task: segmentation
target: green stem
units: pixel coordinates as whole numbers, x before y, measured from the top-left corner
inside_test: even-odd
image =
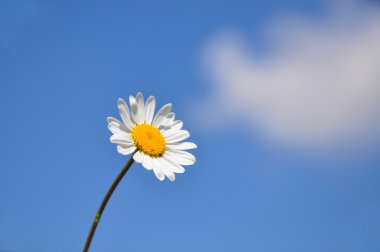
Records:
[[[94,234],[102,214],[112,194],[117,186],[129,169],[133,163],[134,162],[133,158],[134,152],[131,156],[131,157],[117,177],[109,189],[102,202],[96,214],[88,236],[87,240],[83,249],[83,252],[87,252],[89,248]]]

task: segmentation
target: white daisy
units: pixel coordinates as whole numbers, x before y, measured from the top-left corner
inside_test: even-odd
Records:
[[[129,96],[130,110],[124,99],[118,98],[118,108],[123,123],[112,117],[108,117],[108,128],[113,134],[110,139],[111,142],[117,145],[117,151],[125,156],[134,152],[133,159],[147,169],[153,171],[158,179],[162,181],[166,175],[171,181],[175,181],[175,173],[184,173],[183,165],[191,165],[195,163],[195,157],[185,150],[197,148],[196,144],[189,142],[181,142],[190,136],[188,131],[182,130],[183,122],[179,120],[175,120],[175,114],[171,112],[172,104],[165,104],[154,117],[156,102],[154,96],[150,96],[144,104],[143,94],[139,92],[136,96]]]

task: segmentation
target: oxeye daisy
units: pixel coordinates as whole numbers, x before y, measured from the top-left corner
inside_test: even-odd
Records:
[[[135,161],[147,169],[152,170],[158,179],[162,181],[166,176],[170,181],[175,181],[175,173],[182,173],[186,170],[182,166],[191,165],[195,163],[195,157],[185,150],[193,149],[197,147],[194,143],[188,142],[182,142],[190,136],[188,131],[182,129],[183,123],[179,120],[175,120],[175,114],[171,111],[172,105],[169,103],[160,108],[156,115],[154,115],[156,104],[155,98],[150,95],[145,104],[143,96],[140,92],[135,96],[129,96],[130,109],[123,99],[119,98],[118,103],[118,108],[122,122],[112,117],[108,117],[108,128],[113,134],[110,139],[111,142],[117,145],[117,151],[124,155],[133,154],[112,184],[104,198],[96,214],[83,250],[83,252],[87,252],[89,248],[96,229],[103,212],[112,194],[123,177]]]
[[[183,122],[179,120],[175,120],[175,114],[171,112],[172,104],[166,104],[159,109],[156,115],[154,115],[156,104],[154,96],[150,96],[145,103],[143,95],[139,92],[136,96],[129,96],[130,109],[123,99],[119,98],[118,103],[118,108],[122,122],[112,117],[108,117],[108,128],[113,134],[110,139],[111,142],[117,145],[117,150],[120,154],[127,155],[133,153],[133,158],[137,163],[141,163],[143,167],[149,170],[153,170],[154,173],[159,180],[163,181],[166,175],[170,181],[175,181],[175,173],[182,173],[186,170],[182,167],[186,165],[191,165],[195,163],[195,157],[186,150],[198,147],[194,143],[182,141],[187,139],[190,135],[188,131],[182,129]]]

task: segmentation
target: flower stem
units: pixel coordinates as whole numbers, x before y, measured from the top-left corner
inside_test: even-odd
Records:
[[[117,186],[129,169],[133,163],[134,162],[133,158],[134,152],[131,156],[131,157],[117,177],[109,189],[102,202],[96,214],[92,225],[86,242],[83,249],[83,252],[87,252],[89,248],[94,234],[102,214],[112,194]]]

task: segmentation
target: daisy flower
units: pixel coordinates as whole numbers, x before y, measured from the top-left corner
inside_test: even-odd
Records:
[[[143,96],[140,92],[135,96],[129,96],[130,109],[123,99],[119,98],[118,103],[118,107],[122,122],[112,117],[108,117],[108,128],[113,134],[110,139],[111,142],[117,145],[117,151],[124,155],[133,155],[129,160],[111,185],[97,211],[82,252],[87,252],[90,246],[95,232],[103,212],[111,196],[118,185],[135,160],[148,170],[152,170],[156,176],[160,181],[164,180],[165,176],[171,181],[175,181],[175,173],[182,173],[186,170],[182,167],[186,165],[191,165],[195,163],[195,157],[185,150],[192,149],[197,147],[194,143],[188,142],[182,142],[190,136],[188,131],[182,130],[183,122],[175,119],[175,115],[171,110],[172,106],[170,103],[165,105],[154,115],[156,103],[154,96],[150,96],[145,103]]]
[[[120,154],[127,155],[133,153],[133,160],[140,164],[148,170],[152,170],[156,176],[160,181],[164,180],[165,176],[171,181],[175,181],[175,173],[183,173],[185,170],[183,166],[194,164],[196,160],[194,156],[185,150],[193,149],[197,147],[194,143],[188,142],[181,142],[187,139],[190,135],[188,131],[182,129],[183,122],[179,120],[175,120],[175,115],[171,110],[173,105],[169,103],[161,107],[154,116],[156,104],[155,96],[150,96],[145,103],[143,95],[139,92],[135,97],[130,95],[129,100],[130,108],[123,99],[118,98],[118,108],[122,122],[112,117],[108,117],[108,128],[113,134],[110,139],[111,142],[117,145],[117,150]]]

